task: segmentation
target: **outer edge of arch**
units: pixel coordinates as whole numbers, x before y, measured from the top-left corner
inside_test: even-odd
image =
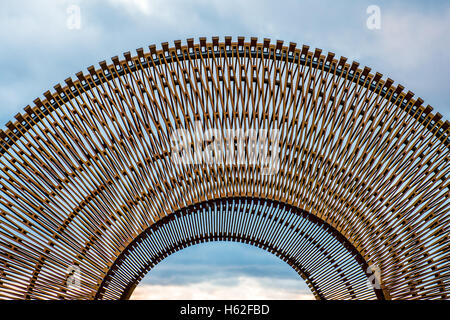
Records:
[[[212,42],[207,43],[205,37],[200,37],[199,42],[195,43],[193,38],[188,39],[183,47],[180,40],[174,40],[174,47],[169,47],[167,41],[161,44],[162,49],[157,50],[155,45],[149,45],[149,52],[145,52],[142,48],[136,49],[137,55],[132,57],[129,51],[124,54],[124,59],[119,60],[117,56],[112,58],[113,63],[108,65],[105,61],[99,62],[100,69],[90,66],[87,73],[80,72],[76,73],[77,80],[67,79],[64,87],[59,84],[54,85],[55,92],[46,91],[44,94],[45,100],[38,98],[34,100],[34,106],[26,106],[23,113],[18,113],[15,117],[16,121],[7,123],[5,131],[0,129],[0,156],[4,153],[23,135],[32,127],[28,121],[39,122],[41,116],[45,116],[58,108],[60,103],[64,103],[80,95],[77,86],[86,89],[97,86],[105,75],[99,71],[111,68],[115,70],[114,74],[108,73],[111,79],[126,73],[120,65],[131,63],[132,65],[127,72],[132,72],[140,68],[145,68],[145,63],[141,63],[141,59],[154,56],[153,65],[163,63],[173,53],[177,54],[181,49],[198,47],[203,48],[214,47],[224,45],[229,48],[234,45],[238,47],[248,45],[252,48],[260,47],[266,50],[274,50],[274,56],[268,54],[268,58],[278,59],[277,53],[284,51],[286,55],[278,58],[284,58],[288,61],[294,57],[293,52],[300,53],[300,61],[304,55],[304,62],[315,68],[330,68],[325,64],[321,64],[318,58],[321,56],[322,50],[316,48],[314,52],[309,51],[309,46],[303,45],[301,49],[291,42],[288,47],[283,46],[283,41],[277,40],[276,44],[271,44],[270,39],[265,38],[263,43],[259,43],[257,38],[251,37],[249,42],[245,42],[245,37],[238,37],[238,42],[232,42],[232,37],[225,37],[225,41],[219,42],[219,37],[212,37]],[[448,120],[443,121],[439,113],[433,114],[431,105],[424,107],[422,98],[412,99],[414,95],[410,90],[406,94],[402,85],[393,86],[393,79],[382,80],[383,75],[378,73],[374,75],[370,74],[370,68],[359,69],[359,63],[353,61],[351,65],[346,63],[347,58],[341,57],[337,65],[342,68],[337,73],[356,83],[366,86],[371,90],[378,93],[383,97],[389,96],[389,100],[409,114],[422,124],[434,135],[439,139],[450,149],[450,124]],[[334,53],[328,52],[326,62],[334,61]],[[366,80],[368,75],[374,77],[369,85]],[[349,65],[349,72],[345,71],[342,67]],[[191,52],[191,57],[196,58],[195,52]],[[398,98],[403,95],[403,99],[399,102]],[[364,79],[355,75],[364,75]],[[162,54],[163,62],[159,58]],[[139,67],[135,63],[139,61]],[[105,80],[109,80],[107,75]]]

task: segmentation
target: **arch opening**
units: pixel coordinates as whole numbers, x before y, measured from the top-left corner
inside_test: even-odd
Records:
[[[164,259],[148,272],[139,283],[130,296],[130,300],[177,299],[187,300],[194,299],[216,299],[227,300],[270,299],[313,300],[314,296],[304,280],[287,264],[274,255],[258,247],[244,243],[228,241],[211,241],[190,246],[174,253]]]
[[[169,215],[140,234],[118,257],[103,280],[95,298],[100,299],[124,299],[129,298],[134,289],[146,274],[161,261],[173,253],[195,244],[213,241],[236,241],[256,246],[274,254],[291,266],[305,281],[317,299],[386,299],[381,287],[371,287],[367,281],[369,274],[368,265],[359,253],[342,234],[325,222],[305,211],[284,203],[264,199],[239,197],[207,201],[184,208]]]

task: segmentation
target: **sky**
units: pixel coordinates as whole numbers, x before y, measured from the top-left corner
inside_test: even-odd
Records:
[[[315,298],[304,281],[290,266],[274,255],[262,249],[247,244],[232,242],[209,242],[188,247],[171,255],[165,259],[149,272],[132,294],[131,299],[233,299],[237,300],[260,299],[295,299],[310,300]]]
[[[153,44],[191,38],[219,36],[239,36],[278,39],[328,51],[358,61],[361,66],[367,66],[400,84],[430,105],[446,119],[450,119],[449,75],[450,71],[450,1],[426,0],[401,1],[349,0],[311,1],[219,0],[180,1],[160,0],[41,0],[37,1],[5,0],[0,2],[0,129],[27,105],[57,84],[102,60],[110,61],[110,57]],[[133,298],[191,298],[200,297],[221,298],[243,296],[282,298],[311,298],[311,294],[297,274],[275,257],[259,249],[237,244],[212,243],[188,248],[169,257],[148,274],[134,293]],[[379,28],[370,28],[367,23],[374,15],[368,8],[375,5],[379,10]]]

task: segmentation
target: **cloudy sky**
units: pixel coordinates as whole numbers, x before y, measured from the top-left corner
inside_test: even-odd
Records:
[[[246,244],[238,243],[212,242],[192,246],[173,254],[165,259],[152,270],[147,275],[133,293],[131,299],[284,299],[315,299],[306,284],[296,272],[284,262],[275,256],[261,249]]]
[[[220,0],[216,1],[122,0],[41,0],[37,1],[5,0],[0,2],[0,122],[2,127],[17,113],[56,84],[97,62],[151,44],[202,36],[239,36],[280,39],[323,49],[366,65],[401,84],[429,104],[446,119],[450,119],[449,75],[450,71],[450,2],[434,0],[400,1],[353,0],[308,1]],[[133,297],[148,298],[175,297],[179,298],[232,297],[309,298],[310,294],[305,285],[289,267],[261,250],[243,245],[208,244],[190,248],[169,257],[147,276]],[[368,8],[371,4],[378,6],[381,14],[380,29],[367,28]],[[73,8],[80,9],[80,26],[73,28]]]

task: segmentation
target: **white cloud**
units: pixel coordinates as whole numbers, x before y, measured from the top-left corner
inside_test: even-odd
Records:
[[[192,5],[187,4],[185,1],[173,0],[107,0],[113,8],[117,8],[123,12],[126,12],[137,24],[151,24],[156,22],[166,26],[171,26],[173,27],[188,20],[189,15],[186,15]],[[152,19],[149,21],[145,19]]]
[[[449,43],[445,41],[450,39],[449,35],[450,27],[450,9],[432,14],[424,14],[420,12],[402,11],[404,12],[392,11],[387,11],[382,17],[382,27],[379,42],[387,57],[392,57],[392,62],[403,68],[413,68],[430,63],[430,57],[445,55],[450,58],[450,54],[448,51]]]
[[[264,300],[271,299],[275,300],[279,299],[294,300],[313,300],[314,298],[311,292],[299,289],[297,290],[291,288],[293,284],[287,283],[291,280],[281,279],[269,279],[249,277],[238,277],[238,285],[230,286],[217,283],[213,281],[206,281],[183,285],[161,285],[143,284],[138,286],[132,294],[131,299],[135,300],[152,299],[174,299],[197,300],[220,299],[227,300],[231,299],[236,300],[249,300],[253,299]]]
[[[160,3],[159,1],[137,0],[109,0],[109,2],[113,5],[118,6],[122,6],[124,9],[134,13],[137,12],[147,15],[153,14],[156,12],[155,7],[155,3]]]

